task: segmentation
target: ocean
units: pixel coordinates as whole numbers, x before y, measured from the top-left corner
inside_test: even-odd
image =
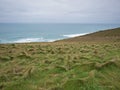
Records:
[[[83,35],[94,32],[107,29],[115,28],[120,27],[120,24],[81,24],[77,23],[76,25],[76,23],[72,24],[73,23],[69,24],[62,23],[58,24],[60,23],[52,24],[54,23],[48,24],[50,23],[43,24],[33,23],[35,24],[29,23],[0,23],[0,41],[1,45],[3,43],[20,43],[37,42],[51,42],[62,39],[69,38],[77,36]]]

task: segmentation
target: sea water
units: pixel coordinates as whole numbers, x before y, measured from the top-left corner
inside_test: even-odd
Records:
[[[53,41],[67,38],[76,37],[74,36],[79,36],[94,32],[98,31],[103,30],[114,28],[120,27],[120,24],[85,24],[73,23],[75,24],[69,23],[55,23],[57,24],[49,23],[43,23],[45,24],[37,23],[0,23],[0,43],[18,43],[35,42],[53,42]]]

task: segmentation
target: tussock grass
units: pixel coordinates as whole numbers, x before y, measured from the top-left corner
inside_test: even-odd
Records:
[[[21,59],[27,58],[25,59],[31,59],[31,57],[26,51],[22,51],[24,52],[20,53],[20,55],[16,56]]]
[[[65,43],[67,42],[55,42],[53,43],[37,43],[21,44],[17,44],[13,45],[9,44],[0,45],[0,89],[7,90],[28,90],[26,89],[33,90],[119,90],[120,88],[120,44],[119,42],[113,43],[89,43],[71,42]]]
[[[9,56],[0,56],[0,60],[1,62],[5,62],[11,60],[13,58]]]
[[[28,67],[30,68],[26,68],[28,69],[24,71],[23,78],[25,78],[30,77],[33,72],[34,74],[35,67]]]
[[[116,66],[120,66],[116,64],[119,63],[120,63],[120,62],[117,61],[119,60],[111,60],[104,63],[101,63],[101,64],[97,62],[95,65],[96,70],[97,69],[101,69],[105,67],[108,67],[112,65]]]

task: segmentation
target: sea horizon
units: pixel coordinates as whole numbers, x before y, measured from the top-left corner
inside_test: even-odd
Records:
[[[120,24],[103,24],[93,23],[94,24],[85,23],[87,24],[83,23],[0,23],[0,44],[15,43],[21,43],[38,42],[52,42],[58,40],[80,36],[91,33],[99,31],[108,29],[117,28],[120,26]]]

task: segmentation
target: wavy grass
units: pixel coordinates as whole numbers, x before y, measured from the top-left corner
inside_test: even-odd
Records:
[[[26,89],[33,90],[119,90],[120,88],[120,44],[119,42],[113,43],[85,43],[73,42],[69,43],[61,42],[55,42],[53,43],[41,43],[19,44],[8,44],[0,45],[0,89],[3,90],[28,90]]]

